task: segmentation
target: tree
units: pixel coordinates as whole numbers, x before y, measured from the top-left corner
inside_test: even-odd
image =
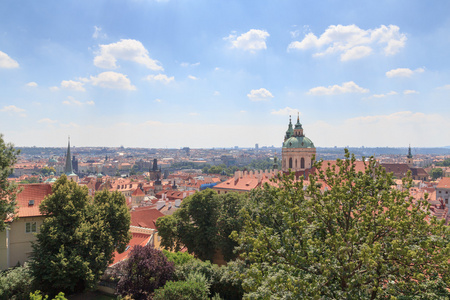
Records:
[[[214,191],[210,189],[206,189],[183,200],[181,207],[171,216],[166,216],[158,219],[156,223],[161,240],[161,245],[167,249],[179,251],[182,246],[186,246],[189,253],[195,253],[196,257],[205,260],[211,260],[218,249],[221,250],[226,260],[228,260],[234,257],[233,249],[237,244],[235,241],[229,238],[231,232],[240,230],[242,223],[238,217],[238,212],[244,204],[244,195],[240,195],[236,193],[231,193],[219,195]]]
[[[377,165],[374,157],[365,162],[366,170],[357,172],[355,168],[355,158],[346,151],[344,160],[337,160],[336,164],[322,171],[320,162],[315,164],[317,172],[309,177],[309,181],[295,180],[293,174],[278,178],[278,187],[267,186],[253,192],[248,205],[242,212],[245,218],[244,229],[233,237],[240,243],[241,256],[248,262],[249,267],[242,277],[247,298],[275,298],[386,299],[392,296],[400,299],[448,297],[450,248],[449,244],[449,228],[429,215],[427,200],[413,201],[408,188],[400,191],[390,188],[393,184],[392,175]],[[403,181],[405,187],[412,185],[409,177]]]
[[[6,144],[3,139],[3,135],[0,133],[0,214],[1,220],[5,220],[14,216],[16,207],[16,203],[15,199],[18,191],[18,187],[12,182],[8,181],[8,177],[13,173],[13,167],[17,160],[17,157],[20,152],[19,150],[15,150],[13,145],[10,143]],[[2,221],[0,224],[0,232],[5,230],[8,224]]]
[[[124,196],[117,192],[111,193],[106,190],[96,194],[94,200],[89,196],[87,188],[80,186],[63,175],[52,185],[52,194],[43,201],[40,206],[40,211],[45,218],[37,236],[37,242],[33,244],[33,250],[31,268],[36,287],[45,292],[52,295],[57,291],[72,293],[94,288],[106,268],[112,261],[114,250],[124,251],[130,237],[128,232],[130,224],[130,216]]]
[[[151,296],[154,290],[165,285],[167,281],[171,280],[174,272],[174,267],[173,263],[168,261],[166,257],[161,251],[154,248],[150,245],[144,246],[136,245],[131,251],[129,258],[123,262],[119,267],[122,275],[117,287],[117,292],[123,296],[130,295],[136,300],[145,299],[151,299]]]
[[[433,180],[437,180],[436,179],[441,177],[443,176],[443,172],[442,168],[432,168],[430,171],[429,175],[431,176]]]
[[[56,171],[54,167],[52,167],[44,166],[46,167],[42,168],[40,172],[45,176],[49,176],[51,173],[52,171],[55,175],[56,173]]]

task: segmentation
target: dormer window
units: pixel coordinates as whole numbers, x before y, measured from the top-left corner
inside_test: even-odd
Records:
[[[28,206],[33,206],[35,202],[34,200],[30,200],[29,199]]]

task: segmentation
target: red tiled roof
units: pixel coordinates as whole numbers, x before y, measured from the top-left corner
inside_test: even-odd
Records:
[[[441,188],[450,189],[450,177],[443,177],[439,182],[437,186],[435,187],[437,188]]]
[[[46,196],[50,195],[52,193],[52,189],[50,184],[20,184],[19,186],[22,190],[17,196],[18,212],[17,217],[27,217],[40,216],[41,214],[39,210],[39,206]],[[29,206],[30,200],[34,200],[34,204]]]
[[[139,245],[143,246],[147,245],[150,240],[152,236],[153,235],[141,233],[132,233],[132,238],[128,244],[126,249],[127,250],[120,254],[116,251],[114,252],[113,257],[113,262],[110,266],[115,264],[121,261],[127,259],[131,251],[134,246]]]
[[[137,188],[132,194],[132,196],[145,196],[145,193],[139,188]]]
[[[155,208],[141,207],[142,208],[137,208],[133,211],[131,211],[131,226],[135,226],[140,227],[156,229],[155,223],[158,218],[164,216],[160,211]]]

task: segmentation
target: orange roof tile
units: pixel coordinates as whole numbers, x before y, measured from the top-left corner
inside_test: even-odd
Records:
[[[50,195],[52,193],[52,189],[50,184],[20,184],[19,186],[22,190],[17,196],[18,213],[17,216],[20,217],[27,217],[40,216],[39,206],[46,196]],[[34,200],[34,204],[30,206],[30,200]]]

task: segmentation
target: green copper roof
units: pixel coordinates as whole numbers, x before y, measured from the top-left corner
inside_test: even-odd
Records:
[[[284,142],[283,144],[283,148],[315,148],[315,147],[312,141],[308,138],[304,136],[301,136],[297,137],[291,137]]]

